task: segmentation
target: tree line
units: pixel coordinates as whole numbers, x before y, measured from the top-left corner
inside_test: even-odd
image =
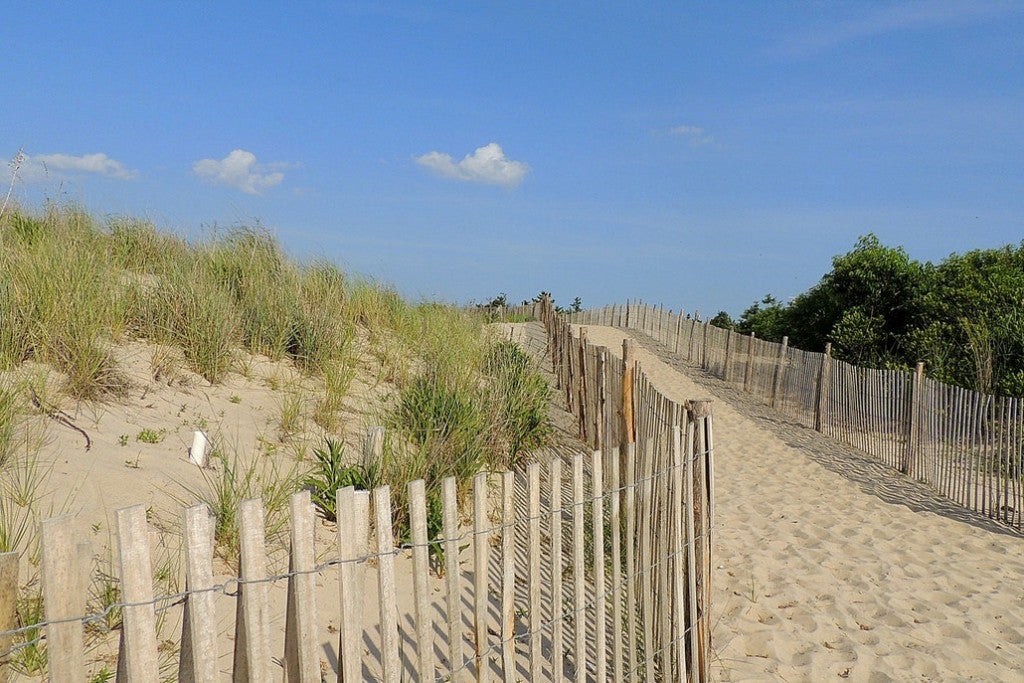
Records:
[[[807,350],[819,350],[831,342],[833,357],[858,365],[879,368],[910,368],[922,360],[930,377],[946,382],[1004,396],[1024,396],[1024,243],[951,255],[937,264],[912,260],[903,248],[884,246],[873,233],[860,237],[852,251],[833,258],[832,269],[814,286],[785,304],[769,294],[746,309],[737,321],[721,310],[710,323],[776,342],[788,335],[791,346]]]

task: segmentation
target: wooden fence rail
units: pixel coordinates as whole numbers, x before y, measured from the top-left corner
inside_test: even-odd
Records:
[[[697,364],[710,373],[756,397],[793,421],[864,451],[889,466],[927,484],[956,503],[1020,530],[1024,519],[1024,399],[993,396],[951,386],[926,377],[921,363],[913,371],[881,370],[856,367],[833,358],[827,346],[824,353],[799,350],[782,343],[768,342],[717,328],[683,312],[675,313],[637,301],[571,314],[568,319],[576,325],[609,325],[635,329],[657,340],[674,356]]]
[[[712,418],[707,400],[678,405],[660,395],[636,366],[614,361],[609,351],[591,346],[551,309],[549,302],[537,311],[546,323],[559,384],[569,395],[582,432],[594,447],[590,453],[554,454],[511,472],[482,472],[474,477],[469,504],[460,507],[454,478],[442,482],[441,531],[430,539],[424,481],[408,483],[410,542],[396,545],[390,488],[337,490],[337,534],[331,548],[315,546],[317,520],[308,490],[295,493],[290,500],[290,547],[287,568],[274,572],[266,549],[263,504],[257,499],[242,501],[238,515],[240,550],[237,576],[215,575],[213,517],[204,504],[183,511],[185,589],[176,595],[155,595],[145,505],[116,511],[117,576],[123,594],[111,608],[122,610],[117,681],[152,681],[176,675],[180,681],[358,680],[483,681],[707,681],[710,662],[710,601],[713,447]],[[0,555],[0,630],[0,681],[27,633],[41,631],[51,680],[81,681],[93,674],[84,647],[84,626],[100,615],[84,614],[91,549],[73,534],[71,517],[58,517],[42,523],[44,622],[20,627],[10,618],[18,593],[17,555]],[[173,612],[180,621],[180,654],[170,671],[160,655],[159,621]],[[327,596],[315,586],[336,576],[338,592]],[[234,619],[224,629],[223,618],[225,602],[233,603]],[[271,592],[286,585],[283,614]],[[321,639],[327,622],[336,626],[332,643]],[[444,576],[432,574],[430,554],[435,553]]]

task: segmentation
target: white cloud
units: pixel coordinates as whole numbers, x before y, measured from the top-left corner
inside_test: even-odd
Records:
[[[271,170],[284,166],[280,163],[267,165],[259,164],[254,154],[237,148],[222,160],[204,159],[197,161],[193,164],[193,171],[199,176],[211,182],[237,188],[248,194],[257,195],[281,183],[284,178],[284,173]]]
[[[443,176],[457,180],[514,187],[520,184],[530,170],[529,165],[523,162],[508,160],[499,144],[493,142],[485,146],[476,149],[474,153],[466,156],[457,163],[449,154],[433,151],[416,158],[417,163]]]
[[[122,163],[109,157],[103,153],[96,153],[79,156],[58,153],[54,154],[34,155],[26,156],[19,170],[19,176],[26,181],[42,180],[46,178],[52,173],[67,172],[74,173],[92,173],[107,177],[125,180],[133,179],[139,175],[137,171],[129,169]]]
[[[713,142],[713,138],[701,127],[690,125],[679,125],[669,129],[669,133],[674,136],[683,137],[692,146],[700,146],[709,144]]]

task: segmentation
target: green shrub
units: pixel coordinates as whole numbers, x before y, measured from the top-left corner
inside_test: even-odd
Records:
[[[371,490],[381,484],[381,472],[379,463],[344,463],[344,443],[330,439],[325,437],[325,448],[315,448],[313,452],[315,461],[312,471],[304,480],[303,485],[310,490],[313,503],[324,518],[330,521],[336,521],[336,493],[338,489],[352,486],[361,490]]]

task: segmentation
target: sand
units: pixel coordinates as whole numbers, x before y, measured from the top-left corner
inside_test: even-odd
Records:
[[[717,515],[713,547],[713,679],[720,681],[1024,681],[1024,536],[961,509],[896,472],[804,428],[793,425],[693,367],[673,361],[648,338],[636,335],[640,365],[660,391],[676,400],[710,396],[714,399]],[[622,330],[588,326],[589,341],[621,351]]]
[[[1024,537],[961,509],[860,454],[782,419],[693,368],[673,362],[638,336],[641,366],[661,392],[677,400],[714,397],[717,512],[713,562],[713,679],[720,681],[1019,681],[1024,654]],[[285,437],[280,432],[283,402],[301,381],[285,365],[252,358],[246,375],[236,374],[215,388],[192,375],[154,380],[151,370],[158,348],[139,344],[122,349],[136,385],[124,400],[98,407],[64,401],[60,403],[95,440],[88,453],[79,434],[48,420],[41,462],[55,467],[48,485],[55,505],[75,513],[101,564],[110,557],[112,510],[141,501],[152,509],[154,526],[172,531],[161,535],[156,555],[177,554],[175,529],[188,489],[204,485],[203,473],[187,460],[192,431],[201,425],[233,453],[252,454],[284,468],[321,438],[304,404],[299,433]],[[371,415],[364,411],[373,392],[387,389],[374,383],[378,368],[363,368],[340,420],[354,450]],[[327,612],[320,624],[321,656],[328,669],[337,666],[336,622],[329,615],[337,598],[337,578],[330,572],[317,578],[318,600]],[[272,587],[274,650],[280,648],[284,583]],[[588,326],[589,339],[621,350],[622,330]],[[534,352],[540,351],[540,325],[509,327]],[[324,558],[334,543],[333,526],[318,522],[318,551]],[[224,628],[229,630],[234,600],[222,597],[218,602]],[[229,672],[231,639],[220,638],[222,672]],[[398,584],[411,586],[407,557],[399,559]],[[164,434],[158,445],[136,440],[143,428]],[[365,608],[372,611],[376,592],[372,576],[366,585]],[[180,615],[171,611],[164,637],[174,637]],[[284,555],[278,552],[271,570],[283,570]],[[408,612],[408,589],[400,597],[403,615]],[[218,573],[222,579],[231,571],[221,563]]]

